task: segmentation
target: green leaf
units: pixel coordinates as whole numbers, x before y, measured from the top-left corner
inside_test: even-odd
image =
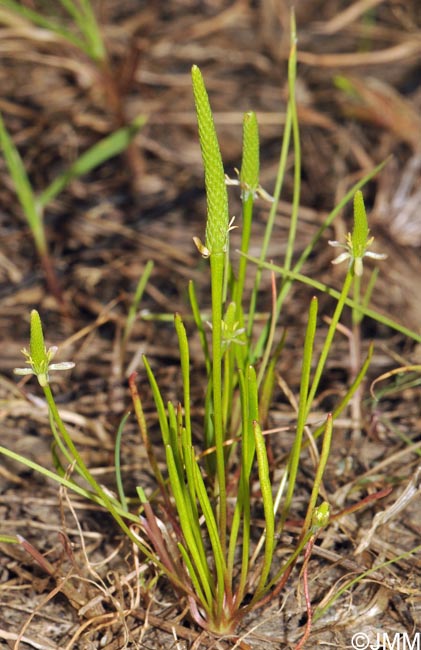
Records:
[[[35,24],[56,34],[62,37],[80,50],[87,52],[86,46],[82,40],[70,31],[55,21],[45,17],[41,14],[29,8],[14,0],[1,0],[1,7],[9,10],[21,16]]]
[[[209,535],[210,544],[211,543],[217,578],[217,592],[218,612],[221,613],[223,607],[224,593],[224,581],[227,569],[219,536],[217,524],[201,473],[198,464],[193,461],[194,478],[197,497],[204,516],[205,522]]]
[[[206,596],[206,600],[209,604],[212,600],[211,591],[212,579],[207,562],[205,550],[201,539],[197,521],[192,521],[191,514],[191,509],[188,503],[188,493],[180,480],[172,451],[170,446],[166,444],[166,458],[170,484],[174,497],[181,527],[185,541],[203,590]]]
[[[13,181],[18,199],[23,210],[26,219],[34,237],[38,252],[41,256],[46,253],[47,247],[43,225],[42,212],[37,210],[35,196],[20,155],[4,124],[1,114],[0,115],[0,144],[2,148],[8,169]]]
[[[211,362],[205,330],[197,299],[194,282],[190,279],[188,287],[189,298],[193,317],[198,333],[201,345],[205,360],[207,375],[209,378],[211,371]]]
[[[188,340],[184,324],[180,315],[177,312],[174,317],[174,322],[179,344],[180,358],[181,367],[184,398],[184,418],[186,433],[186,446],[190,449],[191,443],[191,428],[190,405],[190,361]]]
[[[70,168],[56,178],[40,195],[38,199],[38,205],[44,207],[54,198],[74,179],[88,173],[109,159],[119,154],[125,150],[141,127],[145,124],[146,120],[145,116],[138,116],[131,124],[118,130],[104,138],[95,144],[80,156]]]
[[[115,462],[115,470],[117,490],[122,508],[126,511],[128,511],[128,506],[123,484],[121,472],[121,445],[123,430],[126,422],[131,413],[127,412],[121,420],[117,431],[114,454]]]
[[[302,536],[308,532],[315,533],[321,527],[327,525],[329,518],[329,509],[324,506],[317,514],[316,504],[318,496],[320,492],[324,471],[329,457],[333,428],[333,419],[331,414],[328,414],[324,429],[322,448],[315,476],[313,481],[312,490],[303,527],[303,531]],[[312,523],[314,528],[309,529]]]
[[[148,361],[144,355],[143,360],[153,395],[156,409],[158,414],[161,433],[163,441],[166,446],[169,442],[169,425],[164,403],[159,387]]]
[[[253,600],[258,600],[265,589],[265,584],[271,568],[275,544],[275,522],[272,489],[267,455],[265,441],[259,424],[255,421],[253,425],[255,440],[259,480],[262,496],[265,525],[265,543],[264,558],[260,576]]]
[[[312,297],[310,305],[304,347],[301,371],[300,392],[297,427],[293,445],[291,450],[288,467],[289,478],[288,479],[288,486],[282,516],[282,524],[286,520],[295,490],[295,485],[298,469],[304,429],[305,427],[309,409],[312,405],[308,403],[309,396],[310,376],[317,320],[318,306],[318,301],[316,297]]]
[[[62,5],[72,17],[74,21],[84,36],[86,43],[83,47],[92,60],[98,63],[106,61],[106,51],[96,17],[90,0],[77,0],[80,7],[72,0],[59,0]]]

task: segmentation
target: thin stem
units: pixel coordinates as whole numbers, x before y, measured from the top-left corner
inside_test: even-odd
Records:
[[[297,48],[297,39],[294,12],[291,13],[291,49],[288,64],[288,73],[289,99],[291,110],[291,117],[293,141],[294,159],[294,179],[292,209],[289,233],[284,265],[287,269],[291,268],[292,257],[294,249],[295,240],[298,221],[298,212],[300,199],[301,177],[301,157],[300,136],[295,93],[296,78]]]
[[[309,286],[335,298],[339,300],[341,293],[325,284],[296,271],[298,262],[292,271],[288,271],[275,264],[266,262],[261,262],[258,258],[248,255],[249,260],[261,265],[264,268],[275,271],[288,277],[291,281],[297,280]],[[381,323],[390,328],[421,344],[421,335],[380,313],[363,305],[359,305],[352,299],[346,296],[345,304],[350,307],[355,308],[362,314],[376,321]]]
[[[217,493],[219,500],[218,510],[219,532],[224,557],[226,546],[226,526],[227,522],[226,497],[225,459],[224,450],[223,414],[222,403],[222,338],[221,334],[222,312],[222,291],[224,272],[224,263],[225,257],[224,253],[213,253],[210,258],[212,286],[212,378],[214,428],[216,455]]]
[[[336,330],[336,328],[345,305],[347,296],[348,296],[353,279],[353,272],[351,268],[347,274],[329,327],[315,372],[310,390],[308,395],[305,412],[305,420],[307,420],[311,409],[314,398],[318,388],[319,384],[326,362]]]
[[[287,109],[285,126],[283,133],[283,138],[275,187],[273,195],[273,199],[263,240],[261,249],[260,260],[262,263],[266,259],[267,253],[272,235],[274,225],[286,170],[292,126],[291,107],[289,102]],[[256,277],[253,291],[250,302],[248,324],[247,335],[251,335],[254,320],[256,312],[257,300],[262,274],[262,267],[259,265],[256,272]],[[260,357],[264,342],[267,333],[266,329],[262,334],[252,356],[255,359]]]
[[[311,523],[320,489],[324,472],[329,457],[333,428],[332,414],[329,413],[325,424],[324,435],[320,457],[315,477],[304,523],[303,528],[302,537],[306,534],[310,528]]]
[[[363,178],[358,181],[345,195],[335,208],[330,213],[309,244],[305,248],[291,271],[264,261],[264,257],[254,258],[248,254],[248,259],[255,262],[258,266],[260,273],[262,268],[277,270],[282,274],[286,276],[287,280],[283,285],[279,293],[277,301],[277,316],[279,315],[284,301],[291,287],[293,280],[297,279],[317,288],[335,295],[339,295],[339,293],[329,289],[322,283],[308,279],[299,272],[325,231],[331,224],[337,215],[352,198],[357,190],[362,187],[370,180],[381,171],[388,161],[388,159],[381,163],[372,170]],[[268,323],[263,330],[254,348],[252,357],[253,359],[260,358],[264,344],[267,339],[267,334],[270,324]],[[406,328],[398,330],[408,336],[409,329]],[[364,313],[368,316],[370,310],[365,309]],[[411,338],[414,338],[414,333],[410,333]],[[419,343],[421,341],[421,336],[418,336]],[[351,304],[348,298],[347,305]]]
[[[303,434],[307,418],[307,403],[309,392],[311,367],[315,334],[316,330],[318,306],[317,298],[313,297],[310,305],[305,339],[301,373],[300,390],[300,394],[296,432],[293,445],[291,451],[288,466],[288,474],[289,478],[287,491],[281,519],[281,529],[282,529],[288,515],[289,510],[295,490],[295,485],[302,445]]]

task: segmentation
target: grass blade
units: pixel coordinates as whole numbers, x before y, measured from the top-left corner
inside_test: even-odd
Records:
[[[215,590],[210,587],[213,583],[207,562],[205,550],[200,535],[200,529],[197,521],[192,520],[191,510],[186,499],[186,493],[179,478],[171,447],[166,444],[166,457],[170,483],[175,501],[180,523],[185,541],[194,566],[194,569],[206,598],[206,601],[209,607],[212,600],[212,594]]]
[[[115,444],[114,455],[115,468],[117,491],[120,501],[123,510],[128,511],[127,501],[123,485],[121,473],[121,444],[122,436],[125,424],[127,420],[131,413],[126,413],[121,420],[117,432]]]
[[[170,441],[169,434],[169,425],[164,403],[159,387],[148,361],[144,355],[143,360],[154,399],[155,404],[158,415],[161,433],[164,445],[168,445]]]
[[[284,524],[287,517],[295,489],[295,485],[301,450],[303,434],[308,414],[307,408],[313,350],[317,321],[318,301],[314,296],[310,304],[306,333],[304,346],[301,376],[299,405],[297,427],[293,445],[289,459],[288,468],[289,481],[283,509],[281,523]]]
[[[316,505],[318,495],[319,495],[322,479],[329,455],[332,437],[333,425],[332,415],[328,414],[324,429],[324,434],[322,448],[318,465],[307,510],[306,516],[303,527],[302,536],[303,536],[309,531]]]
[[[258,584],[253,597],[252,602],[258,601],[264,592],[267,579],[271,568],[275,544],[275,522],[272,489],[265,440],[259,425],[256,421],[253,424],[255,440],[259,479],[262,496],[265,525],[265,543],[263,563]]]
[[[9,172],[13,181],[18,198],[29,226],[32,232],[39,255],[42,256],[47,253],[47,246],[43,224],[42,209],[37,209],[35,195],[23,164],[22,159],[7,130],[0,113],[0,142]]]
[[[60,36],[79,49],[89,55],[89,50],[84,42],[72,32],[58,23],[27,7],[13,0],[1,0],[1,6],[28,20],[34,24]]]
[[[128,146],[141,127],[145,124],[146,120],[145,116],[138,116],[131,124],[118,130],[102,139],[81,155],[67,171],[61,174],[42,192],[38,198],[38,205],[43,208],[63,190],[73,179],[86,174],[109,159],[123,152]]]

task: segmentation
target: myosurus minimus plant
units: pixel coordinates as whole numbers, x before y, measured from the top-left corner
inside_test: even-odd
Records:
[[[0,452],[18,460],[106,509],[159,575],[168,578],[177,596],[187,601],[190,617],[199,627],[217,635],[233,634],[246,613],[266,604],[282,590],[298,557],[309,553],[317,537],[332,517],[328,503],[320,498],[323,473],[328,459],[334,422],[351,401],[366,374],[372,349],[334,410],[315,426],[309,426],[309,418],[343,310],[349,304],[360,319],[366,314],[413,337],[417,336],[369,309],[358,291],[365,257],[382,258],[369,250],[371,243],[363,198],[360,188],[377,170],[354,186],[332,212],[297,262],[292,266],[300,192],[300,147],[295,95],[296,53],[294,25],[288,73],[290,93],[277,182],[272,198],[259,185],[259,139],[256,115],[250,111],[244,117],[242,165],[236,180],[226,179],[206,88],[198,66],[192,68],[193,89],[205,175],[207,216],[204,242],[194,237],[198,252],[207,259],[210,267],[211,321],[202,315],[192,281],[188,288],[193,319],[202,344],[204,397],[203,441],[200,448],[193,444],[189,340],[181,314],[174,315],[174,326],[178,337],[183,394],[178,404],[167,403],[146,357],[144,366],[156,407],[166,460],[165,469],[157,462],[134,373],[129,379],[133,408],[156,482],[155,494],[147,495],[141,485],[137,487],[137,503],[126,495],[120,469],[120,449],[126,414],[116,435],[116,493],[105,489],[89,470],[72,440],[61,417],[50,386],[50,372],[72,368],[72,362],[52,363],[55,348],[46,349],[40,315],[32,310],[29,351],[23,350],[27,365],[15,373],[36,375],[48,407],[53,438],[54,472],[1,447]],[[263,423],[267,421],[282,342],[276,342],[278,316],[294,281],[305,281],[321,292],[328,288],[301,274],[303,264],[340,209],[353,197],[354,203],[354,226],[337,261],[349,262],[340,292],[329,291],[337,300],[323,343],[316,357],[314,345],[318,316],[317,296],[309,304],[303,352],[300,360],[301,374],[294,439],[279,484],[273,483]],[[266,259],[286,165],[286,157],[292,142],[294,154],[294,191],[287,251],[283,265],[271,265]],[[313,484],[300,532],[288,554],[276,553],[293,506],[303,449],[310,437],[315,453]],[[260,281],[264,267],[272,270],[275,289],[275,273],[282,276],[278,290],[274,290],[272,310],[257,336],[254,330]],[[248,256],[254,203],[260,196],[272,202],[259,260]],[[238,184],[241,194],[243,215],[237,224],[229,215],[227,184]],[[235,227],[242,228],[240,256],[236,271],[231,263],[230,232]],[[258,536],[254,523],[256,500],[265,523]],[[247,301],[245,296],[246,276],[252,269],[256,281]],[[22,537],[7,537],[8,542],[22,543]],[[238,480],[228,480],[234,467]],[[309,608],[306,638],[312,620]]]

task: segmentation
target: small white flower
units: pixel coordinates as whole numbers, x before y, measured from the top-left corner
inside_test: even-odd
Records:
[[[366,257],[378,260],[386,259],[387,255],[374,252],[367,250],[374,240],[374,237],[369,238],[366,243],[366,247],[363,251],[361,255],[356,256],[354,252],[354,248],[351,235],[352,234],[348,233],[345,244],[337,241],[331,240],[328,242],[330,246],[344,249],[345,250],[332,261],[332,264],[339,264],[349,259],[349,267],[354,263],[354,267],[355,275],[359,277],[362,276],[363,270],[363,258]]]
[[[354,200],[354,227],[352,233],[348,233],[344,244],[337,241],[328,241],[329,245],[345,249],[346,250],[331,262],[334,264],[338,264],[349,259],[349,268],[352,268],[356,276],[360,277],[363,272],[363,258],[366,257],[379,260],[388,257],[384,254],[375,253],[368,250],[374,240],[374,237],[369,237],[369,231],[366,213],[362,194],[360,190],[355,193]]]
[[[76,365],[72,362],[51,363],[58,349],[55,345],[47,350],[44,342],[44,338],[41,321],[38,312],[32,309],[31,316],[30,351],[22,348],[22,353],[26,358],[26,363],[30,366],[25,368],[15,368],[14,373],[18,375],[27,375],[31,374],[36,375],[40,385],[44,388],[49,382],[49,371],[71,369]]]
[[[36,368],[29,352],[25,349],[20,350],[26,358],[26,363],[30,366],[26,368],[15,368],[13,372],[17,375],[36,375],[41,386],[46,386],[49,382],[49,372],[51,371],[72,369],[76,364],[73,362],[50,363],[58,350],[57,346],[51,346],[46,352],[46,364]]]

